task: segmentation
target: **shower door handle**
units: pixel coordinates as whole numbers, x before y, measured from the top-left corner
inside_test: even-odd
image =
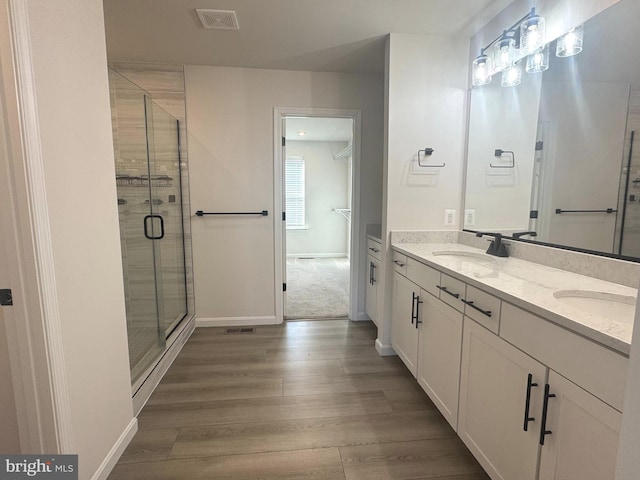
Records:
[[[163,238],[165,234],[164,227],[164,220],[162,216],[155,214],[150,215],[145,215],[143,222],[144,234],[147,239],[152,240],[159,240]],[[160,221],[160,231],[158,236],[149,235],[149,231],[148,226],[149,225],[148,220],[152,220],[157,217]]]

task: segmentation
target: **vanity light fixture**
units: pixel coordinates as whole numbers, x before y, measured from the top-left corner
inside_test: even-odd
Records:
[[[526,66],[526,73],[540,73],[546,71],[549,67],[549,43],[536,52],[532,54],[527,57]]]
[[[511,87],[516,86],[520,84],[522,79],[522,71],[520,65],[517,64],[512,66],[508,69],[503,72],[502,75],[501,85],[504,87]]]
[[[556,53],[556,57],[567,57],[579,54],[583,48],[584,26],[580,26],[572,29],[557,40]]]
[[[490,83],[492,79],[492,64],[491,59],[486,55],[482,54],[473,61],[472,66],[472,85],[476,86],[480,86],[485,85]]]
[[[494,73],[502,72],[502,86],[513,86],[520,83],[522,74],[520,68],[513,70],[517,61],[525,55],[536,52],[544,45],[545,19],[535,14],[535,8],[532,8],[529,13],[519,20],[484,47],[480,49],[480,55],[472,62],[472,86],[479,86],[489,84]],[[486,52],[490,52],[491,56],[487,56]]]

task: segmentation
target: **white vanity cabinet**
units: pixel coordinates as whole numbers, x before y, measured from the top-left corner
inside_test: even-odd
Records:
[[[555,356],[546,356],[537,344],[533,330],[545,332],[545,328],[560,328],[542,324],[547,322],[509,304],[504,305],[502,319],[506,336],[518,344],[519,349],[470,319],[465,319],[462,358],[458,434],[493,479],[554,480],[614,480],[621,413],[603,401],[550,368],[549,364],[567,372],[574,367],[563,359],[579,356],[575,363],[582,363],[584,372],[575,371],[575,376],[589,386],[592,369],[590,364],[594,357],[603,369],[613,369],[606,382],[614,382],[618,370],[626,371],[624,357],[567,331],[578,343],[564,345],[570,352]],[[512,333],[513,323],[528,320],[530,332],[520,332],[526,340],[521,341]],[[580,356],[584,349],[593,349],[591,359]],[[612,383],[609,398],[616,403],[616,389]],[[554,345],[554,338],[547,338],[547,344]],[[540,474],[536,476],[539,461]],[[555,351],[562,348],[556,344]]]
[[[427,291],[423,286],[434,292],[438,292],[436,286],[441,278],[439,272],[424,265],[414,270],[418,265],[409,261],[407,273],[414,277],[410,279],[401,274],[400,266],[394,271],[392,309],[392,346],[419,383],[454,429],[457,427],[460,360],[462,341],[463,314]],[[415,283],[412,279],[423,283]],[[419,275],[412,274],[419,271]]]
[[[392,345],[427,394],[493,480],[614,480],[628,360],[626,356],[556,323],[514,305],[496,289],[485,291],[479,283],[451,269],[433,267],[401,252],[393,253],[401,262],[394,264],[392,334]]]
[[[404,276],[394,271],[393,278],[393,286],[391,334],[392,346],[410,372],[415,376],[417,375],[418,349],[419,336],[418,327],[420,308],[422,300],[420,299],[421,291],[420,287]]]
[[[368,282],[365,291],[365,310],[373,322],[377,325],[378,321],[377,302],[378,304],[378,279],[382,276],[381,267],[381,252],[382,248],[381,243],[369,238],[367,244],[367,248]]]
[[[546,367],[470,319],[465,319],[462,355],[458,434],[493,480],[535,480],[537,471],[539,434],[546,372]],[[528,403],[527,430],[523,430]]]
[[[622,414],[557,373],[550,370],[548,380],[549,394],[555,396],[548,399],[546,425],[545,431],[552,433],[545,435],[544,444],[541,448],[540,469],[539,480],[613,480],[615,476],[617,453]]]
[[[417,378],[419,383],[453,428],[457,430],[460,363],[462,344],[463,314],[425,291],[420,297],[423,302],[420,306],[419,344]]]

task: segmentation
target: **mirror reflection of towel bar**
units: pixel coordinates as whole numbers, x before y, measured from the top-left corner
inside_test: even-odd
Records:
[[[556,209],[555,212],[556,214],[571,213],[604,213],[609,214],[618,212],[617,211],[617,209],[609,208],[601,210],[570,210]]]

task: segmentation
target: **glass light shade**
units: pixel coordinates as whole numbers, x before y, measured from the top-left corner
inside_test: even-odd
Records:
[[[515,39],[511,38],[502,38],[494,46],[493,64],[495,72],[499,72],[511,67],[514,61],[516,49],[515,46]]]
[[[583,50],[583,45],[584,29],[582,25],[571,30],[562,36],[557,40],[556,53],[556,57],[567,57],[575,55],[579,53]]]
[[[514,65],[503,72],[502,75],[501,85],[504,87],[511,87],[519,85],[521,83],[522,75],[522,71],[519,65]]]
[[[479,56],[473,61],[472,66],[472,84],[475,86],[479,86],[488,84],[491,82],[492,76],[491,60],[488,56],[483,54]]]
[[[535,15],[523,21],[520,27],[520,49],[523,54],[528,55],[535,52],[543,46],[545,42],[545,18]]]
[[[526,73],[540,73],[546,71],[549,67],[549,44],[546,44],[543,48],[532,54],[527,57],[526,68]]]

